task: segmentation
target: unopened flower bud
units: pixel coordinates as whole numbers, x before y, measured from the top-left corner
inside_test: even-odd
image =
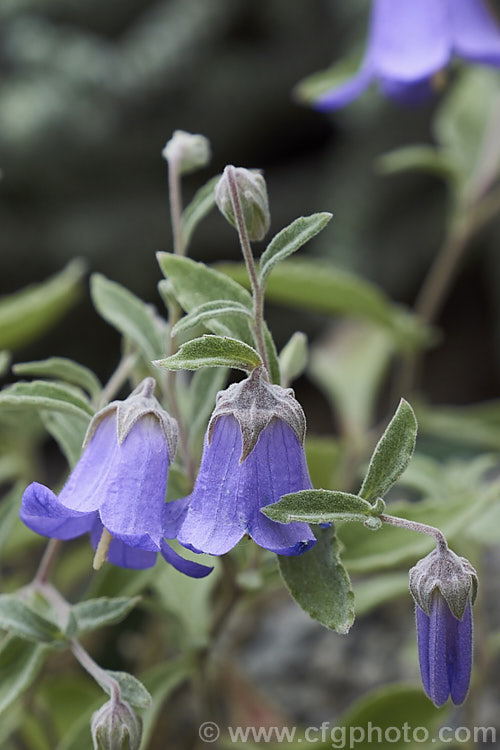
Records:
[[[162,155],[168,163],[176,163],[179,174],[186,174],[200,169],[209,163],[211,156],[210,142],[205,136],[198,134],[193,134],[180,130],[176,130],[171,138],[166,144],[162,152]]]
[[[436,549],[419,561],[409,572],[410,580],[410,591],[416,603],[426,614],[430,614],[433,595],[437,590],[446,602],[451,612],[457,619],[461,620],[468,602],[474,603],[476,597],[478,581],[476,571],[467,559],[459,556],[449,549],[443,550]]]
[[[234,227],[238,228],[234,202],[235,198],[234,191],[236,190],[239,197],[244,224],[250,240],[262,240],[269,229],[270,223],[270,215],[266,183],[260,171],[227,166],[215,189],[215,199],[218,207],[222,214]]]
[[[91,721],[91,731],[94,750],[139,750],[142,733],[142,723],[126,702],[112,699],[106,703],[97,711],[93,715]]]

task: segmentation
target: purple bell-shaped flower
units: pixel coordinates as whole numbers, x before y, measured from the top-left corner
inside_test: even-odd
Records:
[[[96,414],[89,425],[82,455],[58,497],[44,485],[34,482],[24,492],[20,514],[22,520],[32,530],[42,535],[63,540],[71,539],[89,532],[96,552],[94,567],[99,567],[105,559],[116,565],[127,568],[147,568],[154,565],[159,551],[168,562],[187,575],[201,577],[208,574],[211,569],[180,557],[165,541],[162,531],[168,468],[175,454],[177,439],[177,424],[161,407],[153,394],[155,385],[154,378],[147,378],[123,401],[114,401]]]
[[[410,590],[416,603],[416,618],[419,658],[422,681],[426,693],[436,706],[442,706],[450,696],[454,705],[462,704],[467,694],[471,676],[473,643],[472,638],[472,607],[477,591],[477,574],[470,563],[446,548],[435,550],[421,560],[410,571]]]
[[[207,432],[201,465],[192,496],[167,504],[165,518],[165,534],[169,537],[177,536],[180,543],[193,551],[221,555],[233,548],[247,534],[259,545],[280,555],[300,555],[315,544],[315,538],[308,524],[296,522],[285,525],[270,520],[260,512],[261,508],[278,501],[283,494],[311,488],[303,445],[306,424],[303,411],[291,390],[269,383],[260,366],[246,379],[219,393]]]
[[[326,111],[341,108],[362,94],[372,81],[377,81],[385,95],[397,99],[417,102],[432,94],[432,78],[447,66],[454,55],[469,61],[500,67],[500,27],[484,0],[373,0],[373,4],[367,46],[361,67],[354,77],[321,95],[315,102],[315,108]]]

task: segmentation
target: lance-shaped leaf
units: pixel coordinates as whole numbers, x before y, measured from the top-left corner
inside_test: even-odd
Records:
[[[209,321],[215,319],[221,319],[221,322],[231,323],[233,317],[237,317],[252,320],[252,312],[246,307],[238,303],[225,300],[214,300],[203,304],[195,308],[181,319],[172,329],[171,335],[175,336],[201,324],[205,324]]]
[[[147,304],[123,286],[106,278],[100,274],[92,274],[90,287],[93,304],[100,315],[124,336],[135,344],[147,360],[152,360],[165,350],[166,324],[156,315],[152,306]]]
[[[0,408],[18,409],[22,408],[35,409],[46,409],[52,411],[64,412],[85,418],[93,415],[93,410],[88,401],[79,389],[61,384],[35,380],[30,382],[19,382],[0,391]]]
[[[7,630],[20,637],[32,641],[40,642],[49,644],[59,641],[64,637],[58,625],[51,621],[43,617],[14,595],[8,594],[0,595],[0,628]]]
[[[15,349],[25,345],[34,340],[55,323],[78,301],[82,290],[81,282],[85,269],[84,263],[79,260],[74,260],[62,271],[41,284],[33,284],[11,295],[0,298],[0,349]]]
[[[448,180],[455,180],[457,175],[453,163],[449,157],[444,151],[432,146],[424,144],[416,144],[396,149],[381,156],[377,159],[376,166],[381,173],[388,175],[408,170],[429,172]]]
[[[413,409],[407,401],[402,398],[395,414],[378,443],[371,458],[368,470],[359,493],[361,497],[370,502],[384,496],[403,473],[410,462],[415,447],[417,431],[417,422]]]
[[[2,642],[0,646],[0,673],[2,677],[0,684],[0,714],[4,712],[34,681],[42,665],[47,648],[39,643],[30,642],[9,634]]]
[[[259,269],[259,275],[261,282],[265,282],[271,271],[278,262],[283,261],[298,250],[324,228],[332,218],[332,214],[327,212],[322,212],[306,217],[300,217],[282,230],[273,238],[260,258]]]
[[[355,495],[338,491],[322,490],[305,490],[285,495],[276,503],[264,507],[261,512],[273,520],[282,523],[288,523],[294,521],[301,521],[314,524],[328,523],[339,520],[364,520],[372,514],[372,507],[369,502]]]
[[[117,623],[124,619],[135,606],[139,600],[139,597],[118,597],[114,598],[103,597],[84,601],[73,605],[72,610],[73,615],[76,621],[77,632],[80,633],[96,629],[102,626]]]
[[[218,174],[210,180],[196,192],[193,198],[182,214],[182,222],[181,226],[183,239],[185,246],[188,246],[193,233],[198,225],[215,206],[215,187],[222,175]]]
[[[72,384],[79,386],[89,393],[93,398],[97,398],[101,392],[102,386],[95,374],[88,368],[70,359],[61,357],[52,357],[45,360],[30,362],[18,363],[13,366],[14,373],[18,375],[41,376],[52,378],[60,379]]]
[[[167,358],[152,362],[155,366],[166,369],[175,370],[195,370],[204,367],[224,366],[242,370],[246,372],[250,371],[262,364],[261,358],[255,349],[240,341],[231,338],[212,335],[205,335],[200,338],[194,339],[181,346],[177,353]]]
[[[81,455],[84,440],[90,419],[90,417],[83,418],[66,412],[41,410],[40,417],[45,428],[58,444],[68,463],[71,469],[75,466]]]
[[[286,386],[292,382],[302,374],[306,368],[308,359],[308,351],[307,336],[301,332],[295,332],[281,351],[279,355],[279,362],[282,379],[282,385]]]
[[[326,627],[343,634],[348,632],[354,620],[354,598],[348,574],[341,562],[339,554],[339,547],[333,527],[325,529],[318,527],[314,531],[318,541],[312,549],[300,556],[279,557],[280,570],[284,581],[293,598],[311,617]]]
[[[170,284],[169,295],[171,291],[183,309],[188,313],[205,303],[222,300],[237,302],[252,313],[253,305],[251,296],[247,290],[224,274],[201,263],[169,253],[159,252],[157,258],[161,269]],[[223,336],[234,337],[250,345],[254,344],[254,337],[248,320],[241,316],[233,316],[230,320],[213,318],[205,321],[206,327],[214,333]],[[280,373],[277,355],[273,340],[268,328],[264,325],[264,334],[266,351],[272,382],[280,384]],[[247,273],[245,268],[242,275],[247,279]]]

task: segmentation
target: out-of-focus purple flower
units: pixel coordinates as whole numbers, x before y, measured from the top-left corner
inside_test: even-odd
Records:
[[[270,384],[263,375],[261,368],[257,368],[249,378],[219,393],[207,433],[200,471],[191,497],[167,504],[165,518],[165,534],[169,537],[177,536],[180,543],[193,551],[221,555],[233,548],[246,533],[259,545],[281,555],[300,555],[315,544],[315,538],[307,524],[296,522],[284,525],[270,520],[260,512],[261,508],[278,501],[282,495],[311,487],[303,446],[305,431],[305,417],[291,390]]]
[[[426,693],[436,706],[442,706],[450,696],[454,704],[459,705],[465,700],[470,682],[472,663],[472,610],[470,600],[460,621],[454,616],[445,600],[439,593],[435,592],[431,605],[430,615],[426,614],[417,604],[416,611],[417,635],[420,667],[422,682]]]
[[[358,73],[351,79],[320,96],[315,103],[315,108],[326,111],[341,108],[359,96],[373,80],[378,82],[384,94],[392,98],[408,101],[419,102],[432,93],[432,77],[447,66],[454,54],[469,61],[500,67],[500,28],[484,0],[373,0],[373,4],[367,45],[364,58]]]
[[[208,574],[211,569],[182,558],[166,543],[162,533],[168,466],[175,453],[177,438],[177,423],[162,409],[153,395],[155,380],[147,377],[125,401],[115,401],[96,414],[89,426],[82,455],[58,498],[49,488],[36,482],[29,485],[24,492],[20,514],[22,520],[29,528],[42,535],[68,541],[89,531],[96,554],[96,567],[105,559],[116,565],[128,568],[146,568],[154,565],[158,551],[175,567],[190,576],[200,577]]]
[[[473,644],[472,639],[472,607],[477,591],[477,574],[469,561],[458,556],[449,549],[440,548],[435,550],[416,564],[410,571],[410,590],[416,602],[416,618],[419,658],[422,681],[426,693],[436,706],[442,706],[451,695],[452,702],[458,705],[464,701],[468,691],[471,676]]]

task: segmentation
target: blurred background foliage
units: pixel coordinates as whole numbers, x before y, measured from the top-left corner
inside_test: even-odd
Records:
[[[232,0],[1,0],[0,5],[0,296],[52,277],[50,299],[33,288],[3,303],[18,317],[21,308],[27,334],[16,337],[14,362],[66,355],[88,365],[104,383],[120,358],[120,337],[95,311],[86,288],[85,270],[103,273],[161,309],[155,250],[171,250],[166,167],[160,152],[175,128],[206,134],[213,146],[211,167],[185,180],[185,202],[205,180],[229,163],[265,169],[270,198],[273,234],[301,214],[332,210],[335,219],[304,252],[377,283],[395,302],[411,305],[445,234],[449,195],[443,182],[425,172],[382,175],[378,156],[408,144],[434,142],[432,122],[440,99],[418,109],[399,108],[372,91],[349,108],[328,117],[298,103],[296,83],[364,44],[368,0],[311,0],[307,2]],[[355,724],[364,706],[348,711],[351,700],[392,680],[418,678],[411,607],[407,594],[407,566],[428,548],[419,540],[409,549],[407,537],[345,525],[341,530],[347,566],[354,575],[359,620],[348,640],[320,628],[283,594],[272,556],[264,554],[261,570],[252,569],[252,548],[244,541],[230,564],[245,571],[237,581],[250,598],[213,647],[221,679],[213,700],[231,723],[273,725],[293,718],[308,724],[333,716]],[[490,543],[483,565],[484,613],[477,632],[492,631],[490,651],[480,648],[476,679],[490,682],[474,721],[493,722],[500,695],[494,672],[499,650],[498,619],[498,491],[488,483],[497,460],[482,456],[469,464],[452,459],[443,466],[434,458],[456,453],[461,439],[465,455],[499,448],[497,411],[469,405],[497,397],[500,360],[498,217],[477,235],[437,322],[442,335],[424,357],[421,390],[430,403],[468,406],[460,426],[443,411],[421,415],[426,454],[416,457],[397,492],[406,513],[416,496],[427,500],[419,519],[444,524],[458,551],[480,562],[480,541]],[[189,746],[199,697],[179,685],[194,667],[181,661],[158,663],[183,650],[196,658],[209,643],[212,593],[220,586],[219,570],[205,581],[190,581],[165,566],[137,573],[107,567],[91,577],[87,541],[66,545],[53,582],[71,597],[144,595],[141,604],[122,625],[88,637],[87,646],[102,666],[139,673],[155,699],[155,708],[146,712],[146,747]],[[269,303],[267,318],[280,349],[297,328],[316,340],[308,373],[294,385],[307,413],[311,432],[307,453],[316,486],[351,488],[358,467],[357,442],[387,410],[391,395],[385,378],[394,348],[383,331]],[[67,467],[53,443],[47,446],[45,429],[55,435],[57,426],[26,412],[22,420],[6,411],[0,423],[0,483],[10,489],[0,508],[4,590],[10,591],[28,581],[44,543],[16,520],[21,492],[33,478],[56,486]],[[100,702],[100,692],[75,666],[69,653],[54,653],[44,671],[42,685],[28,694],[28,711],[16,703],[0,721],[0,748],[88,750],[90,715]],[[400,684],[370,698],[371,721],[395,724],[408,718],[432,725],[442,716],[414,685],[403,690]],[[240,260],[233,230],[214,211],[194,237],[190,256],[206,262]],[[492,515],[471,524],[471,504],[492,502]],[[0,355],[0,373],[9,378],[9,357]],[[15,348],[0,328],[0,350]],[[343,437],[337,443],[324,436],[333,426]],[[169,711],[160,712],[162,701],[175,690]],[[395,714],[395,691],[408,701]]]
[[[264,168],[269,185],[273,232],[298,215],[329,209],[336,215],[329,228],[308,250],[379,283],[397,301],[411,303],[430,261],[442,241],[447,197],[444,187],[433,175],[409,174],[383,178],[374,167],[376,157],[400,145],[430,141],[434,102],[421,109],[401,109],[374,93],[334,116],[317,113],[295,102],[292,93],[299,79],[327,66],[364,40],[367,3],[314,0],[308,3],[180,0],[77,3],[59,0],[4,0],[0,8],[0,145],[3,176],[1,183],[1,293],[6,293],[58,271],[75,255],[86,260],[89,269],[103,272],[157,306],[155,249],[170,249],[165,165],[159,155],[166,139],[176,127],[208,135],[215,153],[209,175],[232,163]],[[495,245],[499,221],[479,235],[439,321],[447,336],[427,357],[423,384],[430,398],[444,403],[465,403],[495,396],[498,376],[500,332],[496,288],[500,270]],[[103,378],[111,371],[118,344],[113,332],[94,313],[86,296],[42,343],[24,350],[23,359],[39,358],[47,349],[85,361]],[[199,260],[235,259],[236,249],[231,230],[214,214],[195,238],[192,255]],[[279,345],[298,327],[316,335],[325,324],[317,317],[270,306],[269,314]],[[186,198],[203,182],[204,174],[186,180]],[[321,420],[321,410],[312,411],[310,418]]]

